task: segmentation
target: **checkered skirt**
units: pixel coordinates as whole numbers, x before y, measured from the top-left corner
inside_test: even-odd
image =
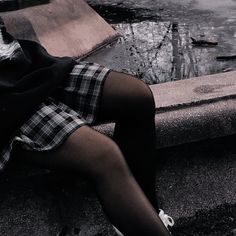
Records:
[[[37,110],[17,131],[14,137],[9,142],[7,146],[1,151],[0,162],[0,170],[3,169],[8,161],[15,142],[19,142],[23,148],[28,150],[43,151],[55,149],[57,147],[74,131],[84,125],[90,125],[96,122],[98,110],[99,110],[101,93],[104,81],[108,74],[109,69],[100,65],[94,63],[84,62],[81,61],[75,66],[69,76],[65,79],[62,87],[58,88],[57,99],[49,97],[39,106]]]

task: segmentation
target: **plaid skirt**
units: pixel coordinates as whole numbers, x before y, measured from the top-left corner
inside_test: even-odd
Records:
[[[16,132],[15,136],[11,139],[6,147],[1,151],[0,162],[0,170],[3,169],[8,161],[15,142],[20,143],[21,147],[28,150],[43,151],[51,150],[56,148],[74,131],[84,125],[90,125],[95,123],[100,104],[101,93],[104,81],[108,74],[109,69],[98,64],[86,62],[79,62],[75,66],[72,71],[64,81],[63,87],[58,88],[57,99],[49,97],[39,106],[37,110]]]

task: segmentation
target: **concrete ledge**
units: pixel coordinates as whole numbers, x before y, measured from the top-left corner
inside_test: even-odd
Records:
[[[169,82],[161,84],[151,86],[155,99],[157,111],[175,110],[181,107],[188,107],[196,105],[218,101],[223,99],[236,98],[236,72],[235,71],[231,72],[204,76],[197,77],[185,80],[181,80],[174,82]]]
[[[65,55],[77,58],[83,56],[87,55],[116,39],[120,35],[101,17],[83,0],[54,0],[47,4],[31,7],[10,12],[5,12],[1,14],[8,30],[15,38],[31,40],[40,42],[47,50],[51,54],[57,56],[65,56]]]
[[[162,113],[157,114],[155,119],[156,123],[157,141],[157,147],[161,148],[162,147],[172,146],[180,144],[212,138],[220,137],[235,134],[236,132],[236,99],[230,99],[225,101],[219,101],[207,104],[204,104],[196,106],[192,106]]]
[[[206,76],[173,82],[171,82],[150,86],[154,94],[156,106],[156,116],[155,120],[156,124],[157,140],[157,148],[172,146],[185,143],[235,134],[236,132],[236,71],[231,72]],[[110,136],[112,136],[114,124],[103,124],[94,128]]]

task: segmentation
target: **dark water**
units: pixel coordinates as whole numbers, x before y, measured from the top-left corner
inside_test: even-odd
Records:
[[[113,68],[123,70],[138,75],[149,84],[182,79],[198,76],[236,70],[236,60],[231,60],[217,61],[216,56],[229,56],[236,55],[236,0],[227,0],[223,1],[217,0],[204,0],[154,1],[120,1],[115,1],[89,1],[101,15],[107,19],[124,36],[117,44],[113,46],[113,53],[109,54],[109,60],[113,62]],[[199,40],[218,41],[218,46],[205,46],[197,47],[192,45],[191,37]]]

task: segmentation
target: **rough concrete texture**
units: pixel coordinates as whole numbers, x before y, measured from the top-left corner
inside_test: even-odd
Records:
[[[1,176],[0,215],[0,236],[35,236],[78,235],[82,236],[103,235],[114,235],[114,230],[102,211],[95,194],[91,189],[89,183],[83,181],[82,179],[75,184],[72,177],[68,177],[68,174],[45,173],[45,171],[31,169],[31,171],[25,167],[19,172],[20,167],[18,165],[9,170],[8,177]],[[11,174],[15,171],[19,173]]]
[[[160,199],[164,199],[163,206],[174,218],[178,218],[194,216],[196,210],[208,210],[213,208],[217,205],[224,203],[236,203],[235,195],[236,191],[235,178],[231,178],[236,175],[236,154],[231,139],[231,144],[228,144],[223,141],[223,145],[216,141],[209,141],[207,145],[199,142],[200,148],[195,144],[182,146],[181,148],[177,147],[166,150],[160,150],[160,159],[163,160],[161,168],[158,169],[157,174],[157,185]],[[231,149],[227,151],[222,149],[223,146],[227,146]],[[212,146],[217,144],[220,146]]]
[[[211,100],[205,100],[206,96],[203,96],[203,100],[200,99],[201,96],[198,97],[198,101],[193,100],[192,102],[186,97],[180,94],[180,98],[176,97],[175,99],[183,102],[179,104],[176,104],[172,96],[163,94],[163,98],[156,93],[159,85],[154,85],[155,88],[154,93],[157,109],[155,119],[157,139],[156,142],[156,147],[160,148],[182,144],[197,141],[224,136],[231,135],[236,133],[236,99],[228,97],[224,97],[224,93],[221,94],[223,97],[215,97],[215,99],[209,98]],[[98,131],[112,137],[114,128],[114,124],[101,124],[103,125],[93,127]],[[170,84],[165,83],[165,91],[170,91],[168,88]],[[183,91],[186,81],[180,81]],[[188,99],[186,105],[184,98]],[[168,97],[168,101],[164,99]],[[173,82],[174,85],[177,82]],[[173,106],[171,103],[173,100]]]
[[[197,141],[212,138],[220,137],[228,135],[235,134],[236,130],[236,106],[236,100],[226,100],[224,101],[220,101],[215,103],[205,104],[184,109],[178,109],[171,111],[156,114],[156,131],[159,138],[157,138],[157,147],[164,147]]]
[[[44,176],[39,175],[37,178],[23,178],[11,180],[7,180],[1,183],[1,194],[0,217],[0,234],[4,236],[13,235],[11,236],[22,235],[26,236],[31,235],[55,235],[57,230],[61,228],[60,221],[57,206],[57,201],[53,193],[53,189],[48,189],[48,184],[45,180]]]
[[[1,14],[8,30],[14,37],[22,39],[28,39],[38,41],[47,49],[50,54],[57,56],[69,56],[78,58],[80,56],[87,54],[101,46],[104,45],[118,37],[118,33],[83,0],[69,0],[65,1],[61,0],[55,0],[48,4],[33,7],[10,12],[3,13]]]
[[[163,84],[155,85],[150,86],[153,92],[155,100],[156,106],[157,111],[161,110],[165,110],[177,108],[182,106],[185,107],[193,105],[207,103],[221,100],[222,99],[236,98],[236,72],[227,72],[229,73],[224,73],[193,78],[188,80],[164,83]]]
[[[184,145],[177,147],[159,150],[156,155],[160,160],[157,170],[157,179],[156,186],[158,198],[161,203],[161,207],[174,217],[176,221],[176,226],[173,231],[173,235],[182,236],[189,235],[210,235],[235,236],[236,222],[236,186],[235,182],[236,168],[236,159],[235,136],[229,137]]]

